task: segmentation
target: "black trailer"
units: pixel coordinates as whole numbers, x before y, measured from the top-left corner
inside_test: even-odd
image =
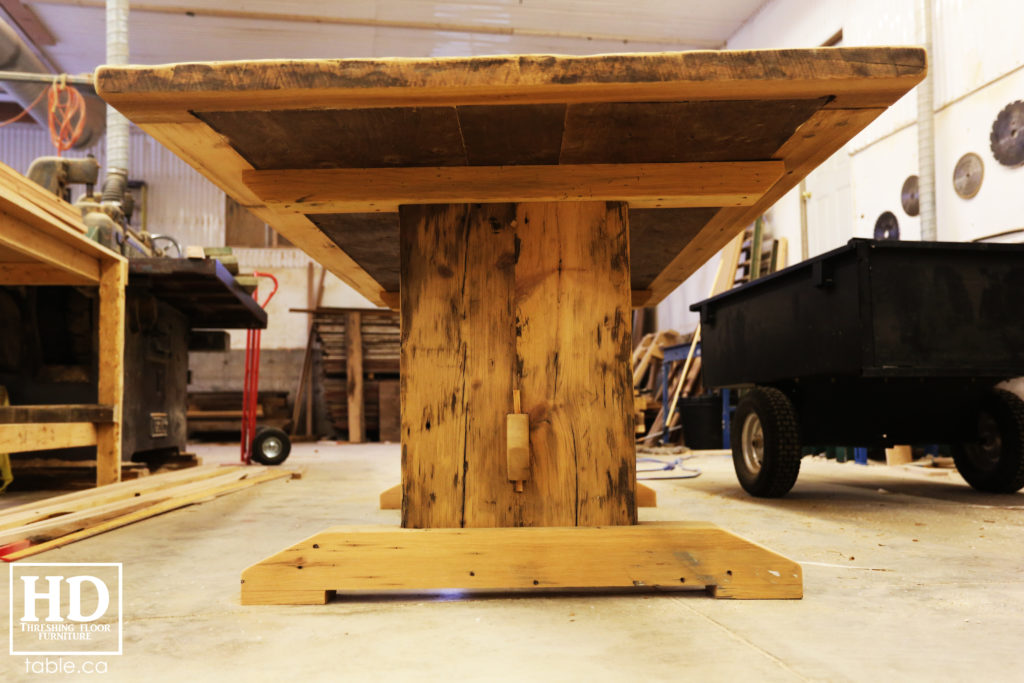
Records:
[[[982,491],[1012,493],[1024,487],[1024,400],[995,386],[1005,380],[1024,375],[1024,245],[853,240],[844,246],[690,307],[701,314],[705,385],[712,387],[751,387],[740,400],[731,424],[731,443],[737,475],[744,489],[758,497],[780,497],[789,491],[796,481],[804,445],[887,446],[898,444],[950,444],[958,470],[973,487]]]

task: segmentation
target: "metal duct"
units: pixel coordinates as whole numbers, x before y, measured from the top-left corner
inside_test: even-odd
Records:
[[[33,73],[48,74],[49,70],[32,52],[14,31],[5,23],[0,20],[0,70]],[[97,143],[103,135],[105,127],[105,105],[91,87],[83,86],[78,88],[86,100],[86,118],[82,135],[73,148],[78,149],[87,148]],[[3,87],[23,108],[27,108],[48,85],[42,83],[3,81]],[[48,112],[45,97],[30,110],[31,116],[42,125],[46,127]]]
[[[129,169],[129,121],[113,108],[107,106],[107,173],[103,188],[102,201],[119,202],[123,200]],[[111,65],[123,65],[128,63],[129,52],[128,41],[128,0],[106,0],[106,62]]]
[[[921,224],[921,239],[925,241],[937,241],[935,158],[934,108],[934,84],[932,56],[932,32],[933,0],[924,0],[918,7],[920,14],[919,26],[923,34],[923,44],[929,60],[928,72],[925,78],[917,87],[917,127],[919,166],[919,180],[918,184],[919,212]]]

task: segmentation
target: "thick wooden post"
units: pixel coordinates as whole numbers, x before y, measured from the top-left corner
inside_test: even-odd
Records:
[[[347,378],[347,412],[348,440],[352,443],[362,443],[365,439],[363,375],[361,324],[361,313],[353,311],[345,313],[346,374]]]
[[[632,392],[629,365],[631,325],[627,210],[620,202],[409,206],[401,208],[401,238],[403,527],[590,526],[636,524],[635,461],[632,428]],[[505,415],[513,411],[512,391],[521,390],[523,412],[529,414],[531,465],[522,493],[508,480],[505,452]]]
[[[98,350],[98,403],[113,406],[113,422],[97,424],[97,486],[118,482],[121,478],[122,438],[125,324],[125,289],[127,282],[127,261],[119,259],[105,262],[101,266],[99,289]]]

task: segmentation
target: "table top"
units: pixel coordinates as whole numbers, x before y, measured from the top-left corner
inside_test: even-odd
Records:
[[[924,77],[927,59],[920,48],[881,47],[599,55],[584,57],[536,55],[424,59],[343,59],[194,63],[153,66],[101,67],[95,84],[102,97],[310,255],[377,304],[396,305],[399,280],[398,206],[402,204],[603,200],[629,202],[633,303],[653,303],[663,298],[744,227]]]

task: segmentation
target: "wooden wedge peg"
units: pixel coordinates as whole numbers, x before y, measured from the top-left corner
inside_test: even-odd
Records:
[[[529,427],[529,418],[527,414],[521,413],[521,402],[519,390],[513,390],[514,412],[506,416],[506,447],[508,479],[516,483],[516,491],[522,492],[522,482],[530,478]]]

